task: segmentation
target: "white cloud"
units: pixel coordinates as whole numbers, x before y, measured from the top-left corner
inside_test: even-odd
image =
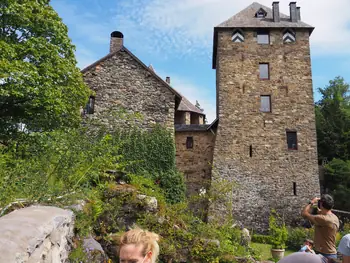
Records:
[[[148,0],[147,2],[135,0],[121,0],[120,6],[124,6],[119,11],[116,17],[116,21],[122,30],[131,35],[132,41],[143,39],[141,40],[145,43],[144,48],[149,48],[149,52],[153,52],[159,51],[177,54],[180,52],[183,56],[190,54],[211,56],[211,48],[212,43],[213,27],[224,21],[247,6],[250,2],[243,0]],[[330,53],[350,52],[347,46],[350,42],[350,18],[347,13],[350,8],[350,0],[344,0],[323,1],[317,0],[302,0],[298,2],[301,7],[302,17],[307,22],[316,27],[316,29],[312,37],[312,45],[314,53],[321,55],[325,52]],[[289,0],[280,0],[280,11],[289,14]],[[272,4],[272,0],[260,0],[259,2],[268,6]]]

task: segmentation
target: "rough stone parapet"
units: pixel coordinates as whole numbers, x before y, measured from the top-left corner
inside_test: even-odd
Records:
[[[54,207],[42,206],[34,206],[15,211],[0,218],[0,262],[13,263],[28,263],[32,262],[51,263],[62,263],[67,262],[70,249],[70,241],[73,236],[74,222],[74,216],[72,211],[62,209]]]

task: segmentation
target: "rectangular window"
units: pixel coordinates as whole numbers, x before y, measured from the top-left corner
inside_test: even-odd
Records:
[[[89,100],[85,108],[85,113],[88,114],[94,114],[94,113],[95,97],[91,96],[90,95]]]
[[[288,149],[291,150],[296,150],[298,149],[297,144],[297,132],[295,131],[287,131],[286,136],[287,134],[287,139]]]
[[[269,44],[270,41],[269,36],[269,32],[267,31],[258,31],[257,34],[257,43],[260,44]]]
[[[296,197],[297,193],[297,189],[296,186],[297,188],[296,182],[293,182],[293,193]]]
[[[186,144],[186,148],[188,149],[192,149],[193,147],[193,137],[187,137]]]
[[[269,78],[269,64],[267,63],[260,63],[259,66],[259,78],[264,80],[268,80]]]
[[[271,96],[269,95],[261,95],[260,98],[261,103],[260,110],[262,112],[271,112]]]

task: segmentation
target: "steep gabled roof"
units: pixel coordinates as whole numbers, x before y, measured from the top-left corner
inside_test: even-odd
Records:
[[[311,26],[301,21],[294,22],[296,23],[291,22],[290,17],[280,12],[280,22],[273,22],[273,16],[272,9],[256,2],[255,2],[227,20],[217,26],[216,28],[276,28],[306,28],[311,30],[315,29]],[[267,12],[265,18],[256,18],[255,15],[261,9]]]
[[[229,30],[235,28],[300,28],[309,30],[310,35],[315,28],[301,21],[291,22],[290,16],[280,13],[280,22],[274,22],[272,9],[256,2],[255,2],[227,20],[223,22],[214,28],[214,33],[213,56],[213,69],[217,68],[216,67],[217,44],[218,36],[218,31],[225,30]],[[263,18],[258,18],[254,15],[261,9],[265,10],[267,15]]]
[[[128,54],[135,60],[145,69],[150,73],[163,84],[163,86],[169,90],[175,95],[177,103],[176,103],[178,106],[183,96],[174,89],[165,81],[156,74],[155,71],[148,67],[130,51],[125,47],[123,46],[121,49],[114,52],[109,53],[109,54],[90,65],[84,68],[81,72],[84,73],[88,71],[96,66],[102,62],[112,57],[119,52],[125,52]]]
[[[179,111],[194,112],[202,115],[206,115],[203,112],[194,105],[186,98],[183,96],[182,95],[182,99],[179,106],[177,110]]]

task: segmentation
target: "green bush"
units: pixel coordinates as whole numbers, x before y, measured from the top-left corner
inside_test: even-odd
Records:
[[[286,244],[288,248],[294,250],[298,251],[301,247],[306,239],[313,239],[314,233],[314,232],[313,228],[309,229],[304,228],[300,227],[296,227],[298,228],[288,228],[288,238]]]
[[[271,236],[267,235],[263,235],[256,234],[252,235],[252,242],[264,244],[271,244]]]
[[[271,242],[272,248],[277,249],[284,249],[285,247],[288,236],[288,232],[284,222],[275,210],[272,210],[269,219],[269,234],[271,238]]]

